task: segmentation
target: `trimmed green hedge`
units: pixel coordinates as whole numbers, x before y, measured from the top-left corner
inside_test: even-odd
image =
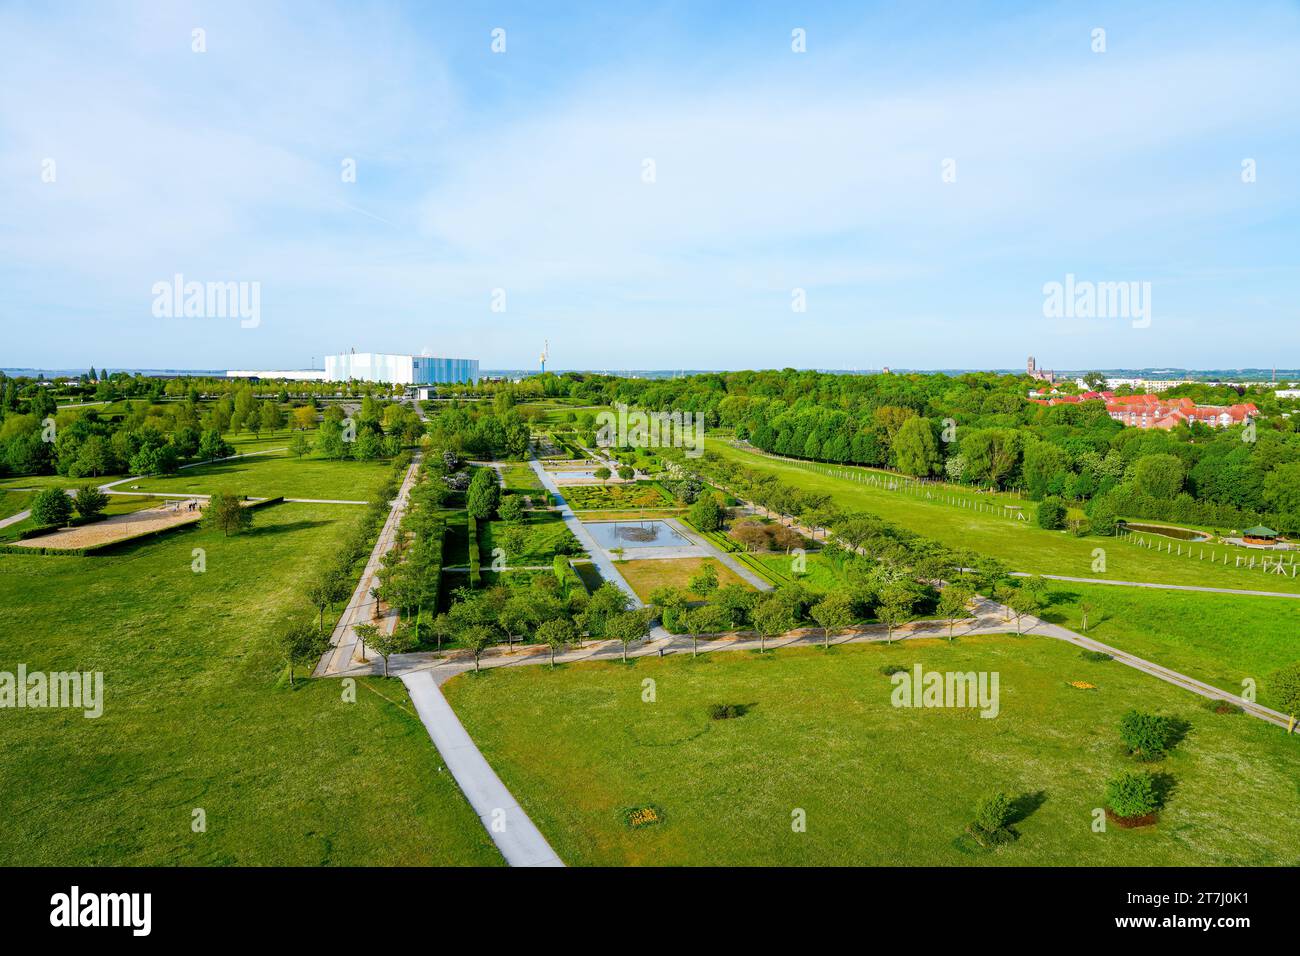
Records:
[[[478,537],[477,522],[474,516],[467,513],[467,537],[470,587],[479,588],[482,582],[481,575],[481,563]]]
[[[567,597],[572,593],[575,587],[585,593],[587,589],[582,579],[573,566],[569,558],[563,555],[554,555],[553,560],[553,568],[555,576],[560,583],[563,594]]]

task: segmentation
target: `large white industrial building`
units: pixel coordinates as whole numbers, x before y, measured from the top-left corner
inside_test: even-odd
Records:
[[[479,383],[479,361],[474,359],[446,358],[397,354],[349,352],[325,357],[325,376],[326,381],[348,381],[352,380],[409,385],[448,383]]]

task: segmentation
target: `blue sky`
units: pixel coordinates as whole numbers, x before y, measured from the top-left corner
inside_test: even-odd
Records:
[[[1295,3],[1213,4],[713,4],[89,3],[0,5],[0,366],[297,367],[344,348],[478,357],[486,367],[531,367],[545,338],[556,368],[1015,367],[1031,352],[1047,367],[1300,365],[1300,10]],[[1045,318],[1043,285],[1065,279],[1151,283],[1151,321]],[[260,322],[154,316],[152,286],[179,273],[190,281],[260,283]],[[506,52],[492,53],[492,29],[505,29]],[[806,30],[806,53],[791,51],[793,29]],[[807,311],[791,310],[793,289],[805,289]],[[193,29],[205,30],[206,53],[192,51]],[[1256,182],[1241,182],[1244,159],[1255,161]],[[943,160],[955,159],[956,181],[943,182]],[[1105,30],[1106,52],[1092,52],[1096,27]],[[340,175],[346,159],[356,160],[356,182]]]

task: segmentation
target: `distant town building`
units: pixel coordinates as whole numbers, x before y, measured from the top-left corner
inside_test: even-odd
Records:
[[[1258,415],[1258,408],[1252,403],[1242,403],[1229,406],[1198,405],[1189,398],[1162,400],[1155,393],[1118,397],[1110,390],[1099,392],[1091,391],[1078,395],[1064,395],[1052,393],[1044,387],[1028,400],[1033,403],[1048,406],[1078,403],[1091,400],[1103,401],[1109,416],[1127,426],[1145,429],[1154,428],[1169,430],[1182,423],[1200,422],[1212,428],[1233,426],[1254,420]]]
[[[1030,355],[1027,360],[1027,374],[1034,379],[1050,383],[1054,383],[1056,380],[1054,372],[1050,370],[1042,370],[1038,369],[1035,356]]]
[[[443,383],[479,383],[479,361],[475,359],[447,358],[398,354],[348,352],[336,355],[326,356],[324,378],[328,381],[364,381],[393,384],[420,385]]]
[[[1162,392],[1178,385],[1189,384],[1195,381],[1190,379],[1166,380],[1135,378],[1106,378],[1107,389],[1126,387],[1152,392]]]

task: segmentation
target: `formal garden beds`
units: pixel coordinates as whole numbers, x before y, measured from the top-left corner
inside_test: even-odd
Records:
[[[566,487],[563,492],[564,498],[574,511],[590,511],[611,509],[634,510],[641,507],[652,508],[679,507],[679,503],[653,482],[640,481],[635,482],[595,486],[580,486]]]

